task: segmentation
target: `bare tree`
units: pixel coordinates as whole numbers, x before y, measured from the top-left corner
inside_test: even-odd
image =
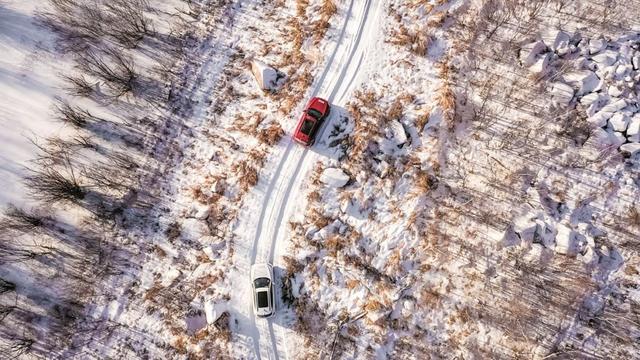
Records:
[[[26,210],[17,207],[11,204],[5,211],[3,217],[0,221],[0,231],[4,232],[12,230],[22,232],[34,232],[46,225],[53,223],[54,220],[49,216],[37,210]]]
[[[112,0],[105,3],[104,5],[111,21],[111,25],[108,33],[116,40],[126,47],[134,47],[142,40],[144,36],[152,32],[149,18],[144,15],[144,10],[149,7],[146,0]]]
[[[69,86],[66,90],[72,95],[76,96],[87,97],[94,93],[95,89],[95,84],[91,84],[83,75],[77,76],[69,76],[63,75],[62,78],[66,80],[69,84]]]
[[[109,49],[105,51],[88,50],[78,55],[78,67],[87,74],[103,81],[115,92],[115,96],[119,97],[133,90],[137,75],[135,71],[132,59],[126,56],[114,49]]]
[[[76,176],[68,153],[61,153],[59,159],[54,159],[58,166],[48,166],[37,170],[30,169],[31,174],[25,178],[28,189],[29,188],[31,196],[35,199],[50,204],[61,202],[69,202],[76,203],[82,200],[86,194],[86,187],[80,184]]]

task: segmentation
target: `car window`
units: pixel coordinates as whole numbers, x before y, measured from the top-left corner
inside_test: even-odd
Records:
[[[267,278],[262,277],[264,278],[259,278],[254,281],[254,284],[255,288],[259,288],[268,287],[270,283],[270,280]]]
[[[306,112],[310,115],[317,119],[320,119],[322,117],[322,113],[314,109],[310,109]]]
[[[257,292],[257,304],[258,308],[264,308],[268,307],[268,295],[267,291],[261,291]]]
[[[315,122],[309,119],[305,119],[301,127],[300,131],[304,134],[308,136],[311,132],[313,128]]]

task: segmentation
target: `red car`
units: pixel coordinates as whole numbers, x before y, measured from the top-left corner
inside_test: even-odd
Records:
[[[294,140],[306,146],[310,146],[314,143],[316,134],[323,122],[328,116],[330,112],[330,106],[327,100],[318,97],[314,97],[308,103],[300,119],[293,136]]]

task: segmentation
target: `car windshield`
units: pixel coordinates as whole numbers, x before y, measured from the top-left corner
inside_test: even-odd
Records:
[[[320,119],[322,116],[322,114],[318,111],[314,109],[309,109],[307,112],[308,114],[312,116],[316,119]]]
[[[263,277],[255,280],[254,283],[255,288],[259,288],[268,287],[270,283],[270,280],[267,278]]]
[[[300,131],[307,136],[310,135],[312,128],[313,130],[314,121],[311,120],[307,118],[303,121],[302,127],[301,125]]]
[[[257,292],[257,304],[258,308],[264,308],[268,307],[268,295],[267,291],[261,291]]]

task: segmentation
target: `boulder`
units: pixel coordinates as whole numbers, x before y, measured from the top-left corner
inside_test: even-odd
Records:
[[[589,70],[583,70],[579,71],[571,72],[563,76],[564,81],[578,88],[577,95],[580,96],[594,91],[599,87],[600,80],[594,72]]]
[[[632,58],[632,65],[634,70],[640,70],[640,52],[636,51],[635,52]]]
[[[522,66],[529,67],[533,65],[537,60],[538,55],[539,55],[547,50],[545,43],[541,41],[535,41],[537,42],[530,43],[523,46],[520,50],[519,55]]]
[[[603,67],[607,67],[613,65],[617,60],[618,56],[617,52],[616,52],[612,50],[607,50],[593,56],[592,58],[601,68]]]
[[[537,224],[530,219],[530,218],[525,216],[519,218],[514,221],[513,229],[515,233],[519,235],[520,239],[525,242],[529,243],[533,242],[537,227]]]
[[[625,114],[618,112],[617,112],[608,120],[610,124],[614,131],[621,132],[627,131],[626,130],[629,123],[629,118]]]
[[[607,89],[607,93],[612,97],[620,97],[624,92],[620,87],[616,86],[611,86]]]
[[[218,303],[211,300],[207,300],[204,304],[204,308],[207,324],[214,324],[227,309],[226,303]]]
[[[251,70],[257,82],[259,87],[263,90],[270,90],[274,91],[279,89],[282,85],[284,81],[284,75],[280,73],[275,69],[269,66],[258,60],[254,60],[251,64]]]
[[[555,252],[566,255],[575,253],[576,245],[576,233],[572,229],[567,226],[563,224],[558,224],[557,229]]]
[[[615,71],[616,79],[624,79],[626,75],[632,72],[633,68],[631,64],[621,64],[616,67]]]
[[[335,188],[339,188],[345,186],[351,178],[340,169],[338,168],[326,168],[322,173],[320,177],[320,181],[330,186]]]
[[[396,146],[401,145],[407,142],[407,136],[404,127],[399,121],[395,120],[394,120],[390,122],[389,128],[393,142]]]
[[[529,67],[529,71],[535,74],[542,75],[546,73],[548,69],[551,54],[547,53],[548,54],[544,54],[537,57],[533,65]]]
[[[587,121],[591,124],[595,126],[601,127],[606,125],[608,119],[612,117],[614,113],[621,110],[628,105],[625,99],[619,99],[602,108],[599,112],[588,118]]]
[[[552,83],[550,91],[554,102],[561,104],[568,104],[572,99],[574,95],[574,91],[572,87],[564,83],[560,82]]]
[[[627,129],[627,136],[639,135],[640,131],[640,114],[635,114],[630,120]]]
[[[607,45],[607,44],[606,40],[605,40],[601,38],[597,39],[590,39],[589,42],[588,46],[589,54],[596,54],[605,49]]]
[[[620,150],[624,153],[628,154],[632,156],[636,155],[636,154],[640,153],[640,143],[627,143],[620,146]]]
[[[561,30],[557,29],[549,29],[544,31],[542,35],[542,39],[547,46],[554,51],[556,51],[560,49],[567,48],[572,37],[567,33]]]
[[[591,105],[600,101],[600,94],[596,93],[591,93],[584,96],[579,99],[579,102],[586,107],[587,107]]]

